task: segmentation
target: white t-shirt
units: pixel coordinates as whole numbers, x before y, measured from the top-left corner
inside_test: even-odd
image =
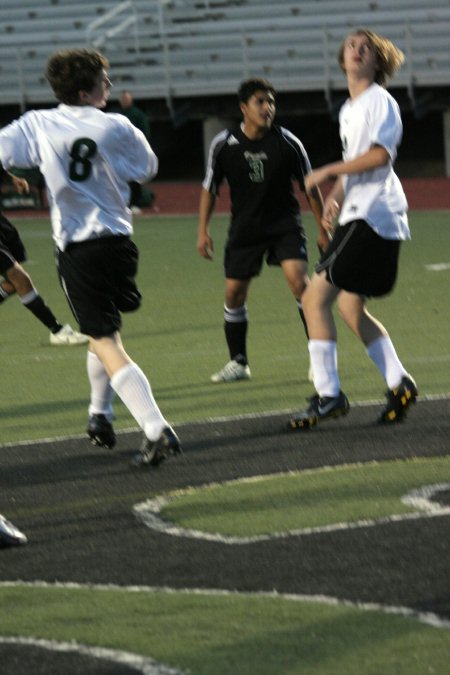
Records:
[[[5,169],[13,167],[22,168],[39,167],[46,181],[55,243],[63,251],[69,242],[77,242],[109,235],[132,235],[131,213],[127,206],[130,181],[143,182],[153,177],[157,172],[158,160],[142,132],[133,126],[125,116],[112,113],[105,113],[91,106],[71,106],[62,103],[55,109],[30,111],[0,131],[0,160]]]
[[[384,239],[404,240],[410,238],[407,215],[407,201],[399,179],[393,170],[393,166],[402,134],[402,123],[398,104],[392,96],[378,84],[374,83],[355,99],[348,99],[341,108],[339,119],[344,161],[351,160],[365,153],[375,144],[386,148],[391,160],[385,165],[372,170],[343,176],[343,184],[345,196],[339,219],[340,226],[357,219],[363,219]]]

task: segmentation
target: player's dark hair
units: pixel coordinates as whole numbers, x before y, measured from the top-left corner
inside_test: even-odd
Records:
[[[50,56],[47,64],[46,77],[50,84],[56,97],[60,102],[71,105],[79,105],[79,90],[90,92],[94,87],[101,72],[109,67],[109,63],[105,56],[94,50],[86,49],[69,49],[60,51]]]
[[[238,99],[240,103],[247,103],[250,98],[254,95],[256,91],[261,91],[272,94],[275,99],[276,94],[275,90],[271,83],[267,80],[263,78],[252,78],[242,82],[238,90]]]

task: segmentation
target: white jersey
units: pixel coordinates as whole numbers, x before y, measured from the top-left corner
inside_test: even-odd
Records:
[[[135,128],[126,117],[117,113],[105,113],[91,106],[73,106],[61,104],[55,109],[28,112],[0,131],[0,161],[6,169],[13,167],[26,168],[38,166],[46,180],[54,239],[57,247],[63,251],[69,242],[78,242],[109,235],[132,235],[131,212],[127,205],[129,198],[129,182],[134,181],[141,183],[157,174],[158,160],[142,132]]]
[[[386,165],[372,170],[343,176],[344,200],[339,219],[341,225],[359,219],[366,221],[378,235],[386,239],[403,240],[410,238],[407,215],[407,201],[401,184],[393,169],[393,165],[402,135],[402,125],[398,103],[382,86],[375,83],[354,99],[348,99],[341,108],[339,119],[344,161],[351,160],[365,153],[374,145],[382,146],[389,153],[390,159]]]

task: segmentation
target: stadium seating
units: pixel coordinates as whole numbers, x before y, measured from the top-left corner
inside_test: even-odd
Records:
[[[366,25],[392,38],[406,52],[407,60],[396,80],[397,84],[408,88],[426,86],[448,86],[450,79],[450,0],[356,0],[303,0],[299,2],[275,2],[271,0],[167,0],[77,0],[2,0],[0,11],[0,81],[3,103],[47,103],[53,100],[43,74],[48,54],[59,48],[90,45],[98,46],[111,61],[111,75],[117,91],[124,87],[132,88],[137,97],[154,98],[233,93],[238,81],[252,74],[268,76],[279,91],[328,91],[344,88],[344,78],[336,63],[336,52],[343,37],[351,27]]]

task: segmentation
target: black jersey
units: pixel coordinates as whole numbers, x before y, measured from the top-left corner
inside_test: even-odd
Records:
[[[231,202],[231,220],[229,234],[229,239],[235,242],[254,242],[260,238],[283,233],[301,228],[300,207],[294,194],[293,179],[298,181],[301,189],[304,189],[304,176],[311,171],[309,159],[305,150],[299,139],[285,128],[274,125],[261,140],[251,140],[246,137],[240,128],[233,130],[227,129],[216,135],[211,144],[207,170],[203,185],[205,189],[214,194],[218,194],[220,185],[225,178],[229,183]]]

